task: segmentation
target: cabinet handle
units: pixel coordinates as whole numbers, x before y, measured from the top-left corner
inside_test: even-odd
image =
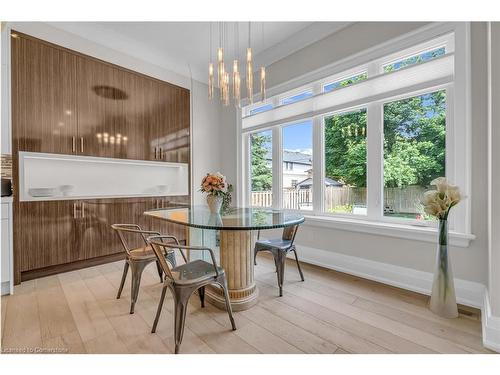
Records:
[[[81,153],[85,152],[84,151],[84,137],[80,137],[80,139]]]
[[[76,138],[74,135],[72,138],[72,152],[75,153],[76,151]]]
[[[156,161],[157,157],[157,149],[155,146],[154,151],[154,158]]]
[[[85,214],[84,205],[85,202],[81,202],[81,217],[84,218],[85,218]]]
[[[73,203],[73,216],[75,220],[76,218],[76,203]]]
[[[163,160],[163,151],[161,147],[160,148],[160,160]]]

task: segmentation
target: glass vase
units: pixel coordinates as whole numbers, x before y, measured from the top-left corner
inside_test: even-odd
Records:
[[[430,310],[441,317],[448,318],[454,318],[458,317],[458,312],[452,270],[448,248],[448,225],[447,220],[439,219],[438,236],[438,241],[435,270],[433,282],[432,291],[430,302]]]
[[[218,214],[220,213],[223,201],[223,197],[215,195],[207,195],[207,204],[211,213]]]

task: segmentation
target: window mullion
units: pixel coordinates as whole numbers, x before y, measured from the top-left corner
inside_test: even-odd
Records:
[[[251,206],[252,187],[251,180],[252,179],[251,172],[251,158],[250,133],[240,135],[241,139],[242,148],[241,152],[242,156],[241,171],[240,177],[244,180],[244,187],[239,189],[240,193],[238,197],[238,205],[241,205],[242,201],[244,206]]]
[[[282,130],[280,126],[277,126],[272,129],[272,178],[273,182],[272,189],[273,196],[272,203],[272,207],[275,209],[281,209],[282,205],[283,179],[282,180],[283,169],[283,157]]]
[[[367,218],[371,220],[381,220],[383,215],[383,174],[383,107],[381,103],[373,103],[367,106]]]
[[[320,213],[324,211],[324,142],[323,117],[315,117],[313,120],[313,188],[313,212]]]

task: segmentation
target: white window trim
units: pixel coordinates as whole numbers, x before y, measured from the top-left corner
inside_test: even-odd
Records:
[[[456,42],[447,47],[447,51],[455,51],[455,78],[452,85],[439,85],[436,89],[445,87],[447,91],[447,159],[446,164],[447,176],[460,186],[465,196],[470,196],[471,174],[470,113],[470,23],[456,23],[435,23],[396,39],[372,48],[362,53],[268,90],[269,95],[282,98],[292,96],[289,89],[285,94],[276,95],[280,88],[295,86],[294,93],[306,91],[311,88],[312,83],[306,84],[308,77],[310,82],[314,82],[315,92],[321,92],[323,85],[334,82],[337,77],[350,76],[350,73],[367,71],[369,77],[380,72],[383,66],[394,60],[393,56],[401,56],[407,49],[431,40],[432,45],[437,46],[436,38],[453,32]],[[383,189],[369,189],[367,198],[371,208],[366,216],[350,215],[328,215],[323,212],[323,183],[324,173],[323,138],[323,119],[313,116],[313,169],[321,173],[313,173],[313,212],[301,211],[307,218],[306,225],[310,225],[371,233],[375,234],[426,241],[435,240],[436,232],[435,228],[412,222],[384,220],[378,222],[373,212],[382,208]],[[475,237],[470,231],[471,211],[470,199],[466,199],[454,208],[453,218],[465,217],[465,220],[455,220],[450,235],[452,245],[467,247]],[[273,183],[273,208],[281,209],[282,161],[281,149],[282,135],[281,126],[273,126],[273,177],[276,173]],[[389,102],[398,98],[384,99],[383,101],[363,106],[371,120],[367,130],[367,134],[376,133],[374,119],[379,118],[377,127],[383,125],[382,114],[380,110],[385,102]],[[371,157],[383,158],[382,139],[378,140],[381,132],[371,137],[367,136],[367,150]],[[371,168],[366,172],[369,185],[383,185],[382,171],[377,171]],[[249,205],[248,190],[238,193],[240,204]],[[377,67],[372,64],[359,64],[362,60],[369,61],[370,57],[376,55],[378,50]],[[239,126],[239,140],[244,143],[248,133],[243,132]],[[247,154],[240,154],[239,167],[243,164]],[[242,174],[240,182],[249,180],[248,173]],[[428,92],[436,90],[429,87],[421,91]],[[415,96],[413,92],[405,96]],[[241,116],[237,121],[241,126]],[[323,78],[317,76],[323,72]],[[326,78],[325,72],[330,72]]]
[[[321,80],[320,82],[321,88],[321,92],[324,92],[325,87],[331,84],[348,79],[354,77],[358,76],[364,73],[368,73],[367,69],[363,69],[355,68],[345,72],[331,76],[326,79]]]
[[[441,47],[446,47],[445,53],[451,53],[455,51],[455,47],[454,38],[450,38],[450,34],[447,34],[442,36],[423,43],[419,44],[420,49],[411,48],[388,55],[380,64],[382,69],[387,65],[412,57],[416,56],[422,53],[427,51],[431,51],[437,49]]]

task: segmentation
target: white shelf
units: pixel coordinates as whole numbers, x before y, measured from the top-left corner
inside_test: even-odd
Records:
[[[19,167],[20,201],[41,201],[87,199],[168,196],[180,196],[189,194],[188,182],[189,168],[188,163],[175,163],[108,158],[25,152],[19,152]],[[50,188],[55,189],[54,195],[41,197],[32,196],[29,189]],[[73,190],[65,195],[58,189],[63,185],[73,185]]]

